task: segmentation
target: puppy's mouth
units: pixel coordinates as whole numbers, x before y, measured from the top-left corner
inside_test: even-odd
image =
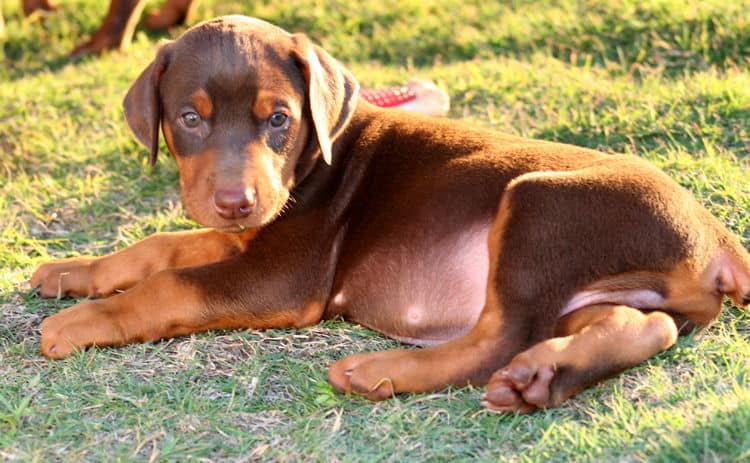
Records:
[[[259,203],[253,213],[245,217],[228,218],[222,217],[213,210],[208,208],[189,210],[193,208],[187,207],[189,215],[195,220],[205,227],[213,228],[226,233],[242,233],[250,230],[262,228],[273,222],[276,218],[280,216],[286,208],[286,204],[289,197],[288,191],[280,191],[270,198],[266,197],[266,200]]]
[[[260,227],[247,227],[241,224],[234,224],[232,225],[226,226],[212,227],[218,230],[227,233],[242,233],[251,229]]]

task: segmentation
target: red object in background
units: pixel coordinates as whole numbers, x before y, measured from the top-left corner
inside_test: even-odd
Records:
[[[397,108],[429,115],[438,116],[445,116],[449,109],[449,98],[446,92],[439,88],[433,82],[417,79],[411,79],[406,85],[381,89],[360,89],[360,96],[365,100],[377,106],[385,108]]]
[[[362,89],[360,92],[361,97],[372,104],[385,108],[397,106],[416,99],[417,96],[415,92],[405,86],[399,87],[391,87],[383,89]]]

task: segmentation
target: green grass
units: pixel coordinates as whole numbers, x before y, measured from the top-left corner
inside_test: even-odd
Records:
[[[19,461],[269,461],[727,461],[750,460],[750,316],[730,309],[701,336],[680,339],[678,345],[640,366],[588,390],[557,409],[524,416],[498,416],[480,409],[477,389],[452,390],[430,395],[409,395],[378,404],[334,393],[325,381],[325,365],[350,353],[390,348],[397,344],[367,330],[338,320],[300,331],[221,332],[117,349],[93,349],[56,363],[39,356],[40,319],[73,302],[36,299],[23,284],[37,264],[50,259],[82,254],[100,254],[119,249],[154,232],[193,227],[179,205],[175,168],[164,154],[155,170],[147,169],[146,154],[129,133],[119,104],[128,86],[153,56],[159,36],[138,32],[129,53],[112,53],[71,63],[64,58],[82,36],[91,32],[106,11],[106,1],[68,0],[53,14],[23,20],[16,0],[5,2],[6,37],[0,47],[0,384],[0,460]],[[269,2],[201,0],[199,18],[231,13],[256,14],[291,30],[307,32],[349,66],[366,86],[396,84],[415,74],[438,81],[452,96],[452,115],[492,129],[619,152],[633,152],[657,164],[690,190],[716,215],[750,244],[750,123],[750,0],[677,1],[553,0],[480,1],[438,0],[296,0]]]

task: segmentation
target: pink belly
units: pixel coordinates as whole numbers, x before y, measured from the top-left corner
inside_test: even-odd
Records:
[[[574,295],[564,306],[560,314],[561,317],[581,308],[587,306],[599,304],[617,304],[645,310],[662,309],[664,305],[664,297],[656,291],[644,289],[632,289],[630,290],[608,291],[582,291]]]
[[[334,288],[328,310],[362,324],[403,342],[420,345],[429,345],[445,342],[466,333],[475,324],[484,305],[489,264],[487,245],[488,223],[462,230],[449,238],[441,240],[415,240],[408,244],[382,246],[374,249],[346,271],[343,283]]]

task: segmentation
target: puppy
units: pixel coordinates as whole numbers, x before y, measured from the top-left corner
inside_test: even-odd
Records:
[[[673,344],[678,334],[705,327],[717,317],[725,294],[739,307],[750,299],[750,256],[730,232],[674,181],[642,159],[495,133],[463,123],[378,108],[360,100],[358,84],[349,71],[301,34],[291,34],[258,19],[230,16],[198,24],[174,42],[164,45],[124,98],[125,115],[136,136],[156,160],[160,128],[179,170],[181,194],[187,211],[205,230],[156,235],[117,253],[99,258],[74,259],[42,265],[31,280],[45,297],[63,294],[97,296],[47,318],[42,325],[42,353],[57,359],[86,346],[124,345],[217,328],[304,327],[338,315],[405,342],[428,347],[349,356],[331,365],[328,379],[336,389],[380,400],[402,392],[428,392],[447,386],[488,385],[482,404],[496,411],[525,411],[556,405],[590,384],[636,364]]]

